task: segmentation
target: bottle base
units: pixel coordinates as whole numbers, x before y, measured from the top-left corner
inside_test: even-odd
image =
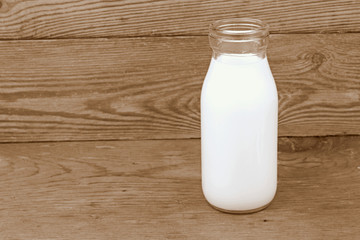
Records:
[[[266,208],[270,205],[272,201],[267,204],[258,208],[247,210],[229,210],[217,207],[213,205],[208,202],[209,205],[215,209],[222,212],[233,214],[249,214],[253,213],[258,212],[265,209]]]

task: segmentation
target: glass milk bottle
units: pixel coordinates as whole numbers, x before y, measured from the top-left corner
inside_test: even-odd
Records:
[[[267,207],[275,196],[277,185],[277,135],[278,113],[278,99],[276,86],[267,60],[266,51],[269,33],[267,25],[259,20],[251,19],[228,19],[214,22],[210,26],[209,39],[213,53],[210,65],[201,91],[201,155],[202,187],[204,195],[209,204],[221,211],[236,213],[245,213],[258,211]]]

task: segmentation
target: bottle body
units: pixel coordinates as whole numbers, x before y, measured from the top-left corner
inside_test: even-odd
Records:
[[[252,54],[221,54],[212,58],[209,69],[204,81],[201,94],[201,151],[202,185],[204,196],[211,205],[220,210],[231,212],[250,212],[258,210],[268,205],[275,196],[277,185],[277,137],[278,115],[278,100],[276,86],[266,56],[262,57]]]

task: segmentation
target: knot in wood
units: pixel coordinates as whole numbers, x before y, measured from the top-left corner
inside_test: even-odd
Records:
[[[311,60],[314,66],[313,68],[315,69],[319,68],[322,63],[326,61],[326,58],[324,54],[316,52],[316,53],[313,54]]]

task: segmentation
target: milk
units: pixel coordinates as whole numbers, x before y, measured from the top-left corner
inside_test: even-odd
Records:
[[[244,212],[253,211],[264,207],[272,201],[276,192],[277,184],[277,136],[278,102],[276,86],[266,57],[262,58],[249,54],[242,54],[228,55],[224,54],[212,59],[203,86],[201,96],[201,152],[202,184],[204,196],[211,205],[224,211],[237,212]]]

